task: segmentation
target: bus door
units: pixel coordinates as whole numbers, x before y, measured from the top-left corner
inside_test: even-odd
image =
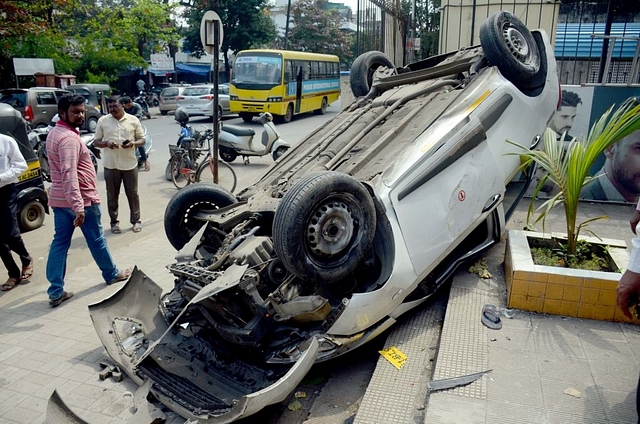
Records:
[[[299,65],[296,80],[296,96],[295,109],[295,113],[300,113],[302,94],[303,69],[303,67]]]

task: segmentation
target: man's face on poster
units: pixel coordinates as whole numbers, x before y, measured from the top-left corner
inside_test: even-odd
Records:
[[[561,106],[559,110],[556,111],[552,119],[550,127],[554,131],[559,134],[562,134],[570,131],[577,113],[577,107],[571,106]]]
[[[614,179],[614,185],[618,185],[625,190],[636,195],[640,194],[640,131],[637,131],[632,134],[622,139],[604,153],[611,162],[611,172]]]

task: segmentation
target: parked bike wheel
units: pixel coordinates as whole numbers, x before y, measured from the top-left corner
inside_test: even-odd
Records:
[[[237,184],[237,178],[234,170],[230,165],[222,161],[218,161],[218,184],[232,193],[235,189]],[[213,170],[209,159],[205,159],[199,166],[196,176],[196,181],[201,182],[213,183]]]
[[[176,188],[181,189],[188,185],[195,171],[189,167],[188,161],[185,155],[175,155],[171,160],[171,173],[172,181]]]

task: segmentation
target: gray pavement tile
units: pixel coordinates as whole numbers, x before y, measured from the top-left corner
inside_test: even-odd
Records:
[[[587,359],[597,361],[610,361],[613,363],[637,363],[637,360],[631,347],[627,342],[619,342],[614,340],[610,340],[589,338],[585,338],[582,343]]]
[[[494,344],[490,344],[488,359],[488,365],[489,369],[500,370],[507,370],[516,375],[525,375],[535,377],[539,377],[539,371],[537,365],[537,356],[535,350],[531,351],[524,351],[511,349],[507,349],[499,347]],[[492,373],[486,375],[491,377]]]
[[[424,423],[433,424],[456,424],[460,423],[471,424],[484,424],[486,421],[486,412],[487,404],[485,400],[463,397],[442,392],[437,392],[431,394]],[[393,421],[386,421],[382,422],[377,422],[374,424],[383,424],[396,423]]]
[[[538,376],[517,374],[517,371],[513,371],[505,368],[501,368],[493,371],[485,376],[487,379],[487,399],[490,401],[502,401],[506,399],[514,403],[539,408],[544,406],[541,385],[541,380]]]
[[[566,382],[542,379],[541,382],[545,408],[549,411],[556,411],[566,413],[571,415],[601,419],[606,419],[604,408],[599,395],[594,385],[574,387],[570,382]],[[563,393],[570,388],[574,388],[580,392],[580,398]]]
[[[541,407],[533,407],[529,405],[517,404],[511,401],[501,401],[489,400],[487,403],[487,412],[486,423],[514,424],[538,424],[546,421],[546,411]]]
[[[40,414],[46,413],[46,411],[48,400],[39,398],[35,398],[31,396],[24,400],[17,406],[29,409]],[[34,419],[36,418],[38,417],[34,417]]]
[[[4,418],[21,423],[28,423],[32,421],[41,415],[41,412],[36,411],[26,408],[17,406],[10,409],[3,414]]]
[[[7,412],[28,398],[28,396],[22,393],[18,393],[10,390],[4,389],[0,389],[0,399],[2,399],[0,402],[0,417],[5,417]]]
[[[118,422],[122,423],[122,420],[108,415],[93,411],[84,410],[79,413],[75,412],[82,418],[88,422],[92,424],[105,424]]]
[[[538,356],[537,360],[541,378],[548,380],[552,380],[564,382],[572,386],[578,385],[583,386],[594,385],[594,380],[589,363],[586,359],[574,358],[550,354]]]
[[[582,319],[575,319],[574,322],[579,336],[584,339],[596,339],[611,340],[623,342],[626,341],[624,333],[619,323],[613,322],[602,321]]]
[[[498,331],[488,331],[490,353],[495,348],[515,350],[519,351],[521,355],[523,352],[529,352],[536,353],[536,348],[534,334],[530,328],[510,328],[503,324],[503,328]]]
[[[41,424],[45,422],[46,417],[46,413],[44,414],[42,414],[35,418],[30,424]]]
[[[581,415],[574,415],[567,413],[559,411],[547,411],[547,421],[540,421],[550,424],[609,424],[609,421],[605,418],[589,417]]]
[[[638,381],[640,367],[639,363],[616,362],[605,360],[598,361],[589,361],[589,366],[594,379],[598,386],[606,389],[627,392],[635,391]]]
[[[608,419],[612,423],[631,423],[636,424],[638,421],[636,410],[635,387],[632,391],[616,391],[604,389],[601,387],[596,387],[604,406],[604,412]]]

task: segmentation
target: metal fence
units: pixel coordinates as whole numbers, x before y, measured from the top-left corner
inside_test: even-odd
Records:
[[[614,7],[613,0],[605,1],[580,1],[561,4],[556,35],[555,54],[558,65],[561,84],[622,84],[631,85],[640,83],[639,57],[640,49],[640,5],[636,2],[625,8],[625,1],[617,2],[619,7]]]
[[[394,0],[390,2],[383,0],[358,0],[356,15],[356,57],[362,53],[369,51],[377,50],[382,52],[389,57],[396,66],[402,66],[406,64],[406,44],[408,29],[408,16],[400,9],[400,0]]]

